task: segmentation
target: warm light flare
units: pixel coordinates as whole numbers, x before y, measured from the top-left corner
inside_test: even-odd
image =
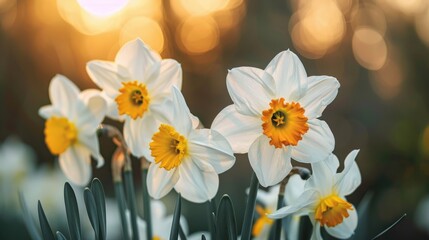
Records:
[[[217,23],[210,17],[206,16],[204,17],[193,17],[189,18],[179,27],[179,31],[177,36],[183,50],[191,54],[201,54],[209,51],[215,48],[219,43],[219,31]]]
[[[381,68],[385,64],[387,57],[387,46],[385,41],[382,35],[378,32],[371,28],[363,27],[364,28],[357,29],[353,35],[352,44],[353,51],[355,58],[359,64],[366,68],[370,70],[377,70]]]
[[[107,17],[112,15],[120,11],[127,5],[129,0],[77,0],[77,1],[82,8],[86,11],[93,15],[101,17]]]
[[[153,49],[159,53],[163,51],[165,42],[164,38],[164,34],[162,28],[159,23],[152,19],[147,17],[138,17],[131,19],[127,22],[125,24],[122,29],[120,33],[120,44],[122,45],[129,41],[130,41],[136,38],[140,38],[146,43]]]

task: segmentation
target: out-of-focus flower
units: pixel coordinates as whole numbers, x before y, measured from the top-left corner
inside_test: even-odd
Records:
[[[91,61],[87,64],[87,71],[92,79],[99,87],[103,89],[103,94],[107,99],[109,106],[108,116],[117,119],[124,119],[124,137],[131,151],[135,156],[140,157],[145,156],[147,159],[150,155],[149,149],[150,135],[146,133],[149,128],[157,123],[157,120],[162,120],[163,113],[162,104],[171,94],[171,86],[176,85],[180,90],[182,82],[182,71],[179,63],[171,59],[163,59],[139,39],[136,40],[126,43],[117,54],[114,62],[102,61],[99,60]]]
[[[151,156],[148,161],[154,162],[150,165],[147,180],[149,194],[154,198],[158,199],[170,192],[173,187],[176,191],[181,193],[182,197],[190,201],[199,203],[212,199],[217,192],[219,183],[218,175],[232,167],[235,162],[235,158],[228,142],[223,136],[214,130],[206,129],[197,129],[193,126],[190,112],[180,91],[175,87],[173,87],[172,102],[165,104],[162,108],[168,114],[160,125],[152,126],[150,132],[156,132],[153,136],[150,144]]]
[[[18,191],[22,186],[27,176],[33,171],[35,163],[35,155],[33,149],[19,140],[17,137],[8,137],[0,146],[0,163],[2,167],[0,169],[0,207],[3,211],[12,212],[18,210]]]
[[[329,234],[337,238],[344,239],[348,238],[353,234],[357,224],[357,214],[354,206],[344,198],[353,192],[361,183],[361,177],[360,172],[355,160],[358,150],[354,150],[346,157],[344,170],[340,173],[336,172],[339,166],[339,162],[336,156],[332,154],[325,160],[316,163],[312,163],[313,174],[306,182],[303,193],[289,205],[278,210],[268,216],[276,219],[284,217],[291,214],[304,215],[308,215],[314,226],[313,228],[312,239],[322,239],[319,227],[323,226]]]
[[[104,118],[107,107],[105,101],[96,90],[88,90],[81,92],[72,82],[62,75],[56,75],[52,80],[49,87],[49,94],[52,105],[45,106],[39,109],[39,113],[43,118],[47,119],[45,125],[45,141],[50,152],[55,155],[59,155],[59,162],[62,170],[70,181],[79,185],[84,185],[88,183],[91,177],[91,154],[97,161],[97,167],[100,167],[105,163],[99,151],[99,145],[96,133],[97,128]]]
[[[241,67],[230,70],[227,77],[227,88],[234,103],[221,111],[212,123],[212,128],[218,131],[227,138],[236,153],[248,153],[250,163],[261,185],[265,187],[275,185],[285,178],[292,168],[290,159],[292,158],[300,162],[309,163],[320,161],[326,158],[333,150],[335,141],[331,130],[325,122],[318,119],[326,107],[337,95],[339,84],[335,78],[328,76],[316,76],[308,77],[302,64],[296,55],[289,50],[280,53],[269,63],[265,70],[249,67]]]
[[[426,195],[425,197],[421,199],[415,211],[415,222],[417,226],[421,229],[425,231],[429,234],[429,195]]]

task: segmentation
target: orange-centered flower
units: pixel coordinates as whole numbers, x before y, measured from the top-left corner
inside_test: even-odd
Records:
[[[159,132],[155,133],[152,138],[152,142],[150,144],[151,154],[154,158],[155,162],[160,164],[160,167],[170,170],[180,165],[183,159],[187,154],[187,149],[188,145],[187,140],[184,136],[180,135],[173,127],[167,124],[161,124],[159,128]]]
[[[304,114],[305,110],[301,107],[299,103],[292,102],[286,104],[284,98],[270,100],[270,108],[262,112],[263,116],[261,118],[263,122],[262,126],[264,134],[271,139],[269,143],[277,148],[291,145],[296,146],[301,139],[304,134],[308,131],[309,127],[307,123],[308,119]]]
[[[76,142],[78,133],[76,128],[74,124],[70,122],[67,118],[63,117],[52,117],[46,120],[44,134],[45,132],[45,141],[49,149],[52,154],[58,155],[66,151],[69,146]]]
[[[139,83],[135,81],[122,82],[123,87],[119,89],[120,94],[115,98],[118,106],[119,114],[128,114],[131,118],[136,119],[143,116],[143,115],[147,110],[149,105],[150,99],[146,87],[143,83]]]
[[[350,203],[334,194],[322,199],[321,199],[316,209],[315,214],[315,219],[320,222],[321,226],[333,227],[343,222],[343,219],[349,217],[348,210],[353,210],[353,206]]]
[[[271,213],[271,211],[260,206],[261,205],[256,205],[255,209],[258,214],[259,214],[259,218],[258,218],[253,226],[252,230],[252,234],[254,237],[258,237],[262,232],[262,231],[265,226],[269,226],[273,224],[274,222],[274,220],[269,218],[268,217],[267,215]]]

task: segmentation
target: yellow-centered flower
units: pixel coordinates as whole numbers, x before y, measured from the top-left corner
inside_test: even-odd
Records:
[[[64,117],[52,117],[46,120],[44,134],[45,132],[45,141],[48,147],[52,154],[58,155],[66,151],[70,146],[76,142],[78,134],[77,130],[74,124]]]
[[[270,210],[262,207],[263,206],[257,205],[256,205],[255,209],[259,216],[259,217],[254,224],[252,230],[252,234],[255,238],[256,237],[260,236],[264,228],[271,226],[274,222],[274,220],[270,218],[268,218],[267,214],[269,214],[272,212]]]
[[[118,51],[114,62],[103,61],[99,60],[90,61],[87,65],[87,71],[91,78],[103,91],[103,95],[106,99],[109,111],[108,116],[112,118],[125,121],[124,128],[124,137],[129,147],[132,154],[138,157],[150,158],[149,145],[153,132],[148,131],[161,120],[166,112],[161,107],[162,103],[167,100],[171,94],[171,87],[174,86],[181,88],[182,80],[182,71],[179,63],[172,59],[163,59],[140,39],[136,39],[127,43]]]
[[[180,165],[183,159],[187,154],[188,143],[186,138],[178,133],[173,127],[167,124],[161,124],[159,128],[159,132],[155,133],[152,138],[152,142],[150,143],[151,155],[154,157],[155,163],[159,164],[159,166],[169,171],[170,170]]]
[[[44,106],[39,110],[39,114],[46,119],[44,132],[46,145],[52,154],[59,155],[59,162],[62,170],[70,181],[79,185],[84,185],[88,183],[91,177],[91,154],[97,161],[97,167],[100,167],[105,163],[99,151],[98,139],[96,132],[98,126],[104,118],[107,107],[105,100],[100,96],[100,92],[96,90],[89,90],[81,92],[70,80],[63,76],[57,75],[52,80],[49,87],[49,94],[52,105]]]
[[[301,107],[299,103],[292,102],[290,103],[285,103],[284,97],[279,99],[275,99],[271,101],[269,109],[262,112],[262,116],[261,118],[263,122],[262,126],[264,134],[271,139],[269,143],[277,148],[281,148],[284,146],[290,146],[288,145],[296,146],[299,140],[301,140],[303,135],[307,132],[309,128],[307,122],[308,118],[304,114],[305,110]]]
[[[142,117],[144,113],[148,110],[149,102],[150,104],[150,99],[146,87],[143,83],[139,83],[136,81],[131,81],[127,82],[122,82],[123,87],[119,89],[120,94],[115,98],[116,104],[117,102],[119,114],[125,114],[129,116],[134,120],[138,118],[138,117]]]
[[[293,213],[307,213],[314,224],[312,239],[322,239],[320,231],[320,227],[324,227],[329,234],[337,238],[346,239],[352,235],[357,225],[357,214],[353,205],[347,201],[345,197],[353,192],[361,184],[361,176],[355,160],[359,150],[354,150],[346,157],[343,171],[339,173],[336,172],[339,166],[339,162],[335,155],[331,154],[328,158],[322,161],[312,164],[313,175],[308,179],[299,196],[295,196],[288,201],[289,205],[279,210],[268,216],[275,219],[282,218]],[[286,196],[288,189],[286,186]]]

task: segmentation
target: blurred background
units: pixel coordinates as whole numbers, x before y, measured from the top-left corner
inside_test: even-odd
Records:
[[[306,68],[308,75],[330,75],[336,77],[341,85],[338,96],[321,117],[328,122],[336,138],[335,153],[341,162],[352,149],[361,149],[357,159],[362,175],[363,183],[349,199],[356,206],[366,194],[371,194],[367,234],[372,238],[405,213],[409,214],[402,222],[385,235],[385,239],[429,239],[429,0],[279,0],[275,1],[237,0],[0,0],[0,193],[0,239],[24,239],[28,237],[20,216],[17,191],[21,188],[36,219],[37,199],[41,200],[51,221],[57,229],[67,233],[62,195],[65,178],[58,170],[57,160],[49,152],[44,143],[44,121],[37,113],[40,107],[49,103],[48,86],[51,79],[57,73],[65,75],[83,89],[95,87],[85,70],[86,61],[96,59],[113,61],[116,53],[125,42],[139,37],[165,58],[174,58],[180,62],[183,70],[183,92],[191,111],[208,127],[221,109],[232,103],[227,92],[225,81],[228,69],[240,66],[251,66],[263,69],[278,52],[289,49],[297,53]],[[220,187],[217,200],[226,192],[233,198],[240,230],[244,211],[246,192],[251,176],[251,168],[246,156],[241,154],[233,168],[220,176]],[[189,223],[190,232],[207,229],[206,205],[184,202],[183,213]],[[94,176],[101,179],[108,197],[114,198],[109,161],[115,147],[109,140],[101,139],[101,150],[108,163],[103,168],[94,170]],[[174,206],[175,192],[163,200],[170,214]],[[140,190],[141,181],[139,163],[135,161],[136,189]],[[122,127],[107,118],[105,122]],[[114,209],[115,203],[107,209]],[[83,211],[81,218],[87,218]]]

